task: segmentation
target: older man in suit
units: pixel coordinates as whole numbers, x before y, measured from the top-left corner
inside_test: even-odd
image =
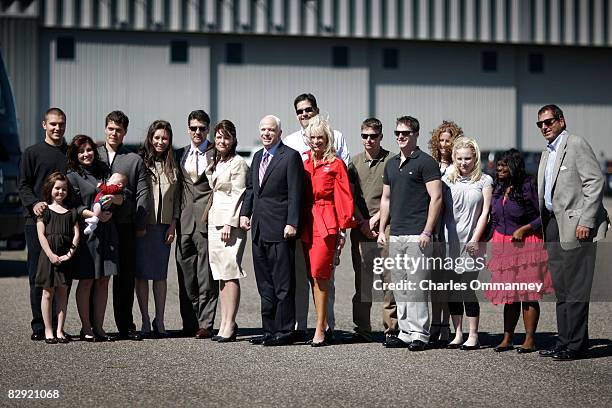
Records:
[[[604,180],[595,155],[591,147],[583,137],[570,134],[566,131],[566,124],[562,110],[557,105],[546,105],[539,110],[537,124],[548,144],[542,155],[538,172],[539,200],[549,258],[549,264],[557,299],[556,309],[558,333],[557,343],[552,349],[540,351],[540,355],[558,360],[571,360],[584,357],[588,349],[588,317],[590,292],[594,273],[597,241],[605,237],[609,221],[602,203]]]
[[[254,155],[253,162],[247,181],[246,196],[242,207],[240,223],[244,230],[252,229],[252,241],[253,261],[258,290],[261,297],[262,324],[264,335],[250,342],[267,346],[280,346],[292,343],[295,318],[295,241],[300,215],[300,204],[303,182],[303,167],[301,158],[299,153],[283,144],[280,138],[282,132],[280,120],[276,116],[267,115],[260,122],[260,137],[264,147]]]
[[[178,238],[176,248],[177,271],[179,283],[180,310],[183,323],[183,335],[195,335],[197,339],[211,338],[218,297],[218,282],[213,279],[209,264],[207,226],[202,216],[207,209],[212,192],[205,170],[213,159],[212,143],[207,140],[210,123],[210,116],[202,110],[195,110],[188,115],[188,132],[192,142],[176,152],[180,162],[180,216],[177,228]]]

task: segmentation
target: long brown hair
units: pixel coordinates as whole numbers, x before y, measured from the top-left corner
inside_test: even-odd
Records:
[[[439,140],[441,134],[447,132],[451,135],[450,143],[452,144],[457,138],[464,136],[462,128],[458,126],[454,121],[448,121],[444,120],[438,127],[431,132],[432,136],[428,144],[433,158],[438,162],[440,162],[442,158],[440,153]]]
[[[143,146],[140,151],[140,154],[147,169],[151,175],[154,181],[156,181],[156,175],[150,170],[155,167],[155,161],[159,160],[163,162],[163,171],[171,184],[176,181],[176,169],[177,167],[174,158],[172,143],[173,143],[173,135],[171,125],[170,123],[164,120],[156,120],[149,126]],[[169,147],[159,156],[156,154],[152,139],[157,130],[163,130],[167,133],[169,141]]]
[[[42,190],[43,197],[46,203],[51,204],[53,203],[52,196],[52,190],[56,182],[59,181],[65,182],[67,186],[67,194],[65,199],[63,205],[69,208],[72,203],[72,192],[73,190],[70,182],[66,176],[62,173],[56,171],[49,175],[45,180]]]
[[[210,170],[214,172],[219,161],[225,157],[230,158],[235,156],[238,142],[236,134],[236,129],[234,124],[229,120],[222,120],[215,126],[214,133],[214,138],[216,138],[217,131],[223,134],[231,136],[234,142],[225,156],[222,156],[216,148],[216,143],[213,144],[215,145],[214,152],[214,160]]]
[[[67,170],[75,172],[83,177],[85,171],[83,165],[78,160],[78,153],[81,148],[89,144],[93,150],[94,158],[90,170],[92,175],[97,179],[102,179],[108,176],[109,170],[107,165],[100,158],[95,142],[89,136],[82,134],[77,134],[72,140],[67,149]]]

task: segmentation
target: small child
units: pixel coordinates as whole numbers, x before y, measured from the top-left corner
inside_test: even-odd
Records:
[[[37,218],[37,232],[42,251],[39,257],[35,282],[36,286],[43,288],[41,307],[45,329],[45,340],[46,344],[66,343],[70,341],[64,335],[64,324],[66,316],[68,291],[67,287],[71,281],[71,259],[76,251],[80,236],[76,210],[67,208],[71,188],[67,177],[59,172],[54,172],[47,178],[43,187],[43,196],[48,205],[41,216]],[[55,294],[58,317],[57,322],[56,338],[53,333],[52,314],[53,300]]]
[[[113,173],[106,183],[99,183],[97,187],[99,191],[95,198],[92,210],[95,215],[84,220],[88,224],[84,230],[85,235],[91,235],[96,228],[99,220],[99,217],[102,211],[102,204],[100,201],[103,196],[108,195],[112,195],[122,193],[125,185],[127,182],[127,176],[120,173]]]

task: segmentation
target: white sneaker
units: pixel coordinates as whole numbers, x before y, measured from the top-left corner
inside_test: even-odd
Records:
[[[84,230],[84,234],[86,235],[90,235],[94,232],[97,227],[97,224],[99,220],[99,218],[95,216],[85,219],[85,221],[87,224],[86,228]]]

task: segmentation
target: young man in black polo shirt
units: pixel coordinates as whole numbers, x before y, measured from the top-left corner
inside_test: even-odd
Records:
[[[32,315],[31,327],[32,331],[31,340],[44,340],[44,326],[41,309],[42,288],[38,288],[34,285],[39,256],[41,251],[36,226],[36,218],[41,215],[48,205],[43,198],[42,189],[45,179],[52,173],[58,171],[65,174],[66,166],[66,157],[67,145],[64,139],[64,135],[66,127],[66,115],[60,108],[50,108],[45,113],[42,126],[45,131],[45,137],[44,141],[31,146],[26,149],[21,159],[18,185],[20,197],[24,208],[25,224],[24,232],[28,251],[27,262],[30,290],[30,299]]]
[[[438,165],[433,158],[419,149],[417,142],[420,127],[417,119],[409,116],[404,116],[397,119],[395,133],[400,152],[386,163],[383,178],[383,193],[381,199],[380,219],[378,244],[386,244],[385,229],[390,218],[389,258],[394,259],[407,256],[408,262],[430,256],[432,252],[432,236],[442,205],[442,190]],[[420,281],[429,279],[429,271],[425,262],[419,262],[418,267],[411,263],[406,268],[397,264],[393,272],[393,282],[397,284],[406,281],[416,285],[416,290],[395,290],[398,322],[400,335],[386,340],[385,346],[390,348],[407,347],[412,351],[423,351],[429,339],[429,326],[428,291],[418,290]]]

